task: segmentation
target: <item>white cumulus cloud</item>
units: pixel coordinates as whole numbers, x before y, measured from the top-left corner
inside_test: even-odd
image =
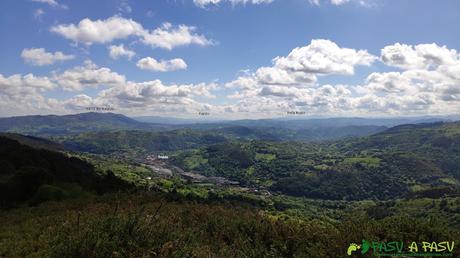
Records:
[[[119,44],[121,45],[112,45],[108,47],[109,52],[109,56],[113,59],[117,59],[121,57],[125,57],[129,59],[130,60],[135,56],[135,52],[131,50],[125,48],[123,44]]]
[[[67,55],[61,52],[53,52],[55,53],[48,52],[43,48],[33,48],[29,49],[24,49],[21,54],[21,57],[28,63],[33,64],[31,65],[42,66],[49,65],[53,64],[57,62],[70,60],[76,58],[72,55]]]
[[[162,48],[170,50],[176,47],[194,44],[204,46],[213,44],[212,40],[207,39],[205,36],[195,33],[196,28],[192,26],[182,25],[174,26],[170,23],[164,23],[159,27],[151,31],[144,29],[142,25],[135,21],[118,16],[114,16],[104,20],[91,20],[87,18],[83,19],[77,24],[62,24],[51,27],[51,31],[60,35],[77,43],[82,43],[88,45],[96,43],[102,44],[111,42],[120,39],[125,39],[129,37],[135,37],[139,38],[141,42],[155,48]]]
[[[309,45],[293,49],[287,56],[273,58],[273,67],[262,67],[256,70],[254,74],[243,76],[233,82],[227,84],[228,87],[235,86],[245,88],[259,88],[265,85],[304,86],[312,86],[317,80],[317,75],[338,74],[350,75],[354,74],[354,67],[360,65],[369,66],[378,58],[368,53],[366,50],[358,50],[347,48],[342,48],[330,40],[319,39],[317,40],[312,40]]]
[[[148,70],[160,72],[166,72],[178,70],[182,70],[187,69],[187,65],[185,61],[183,59],[177,58],[169,60],[162,60],[158,61],[155,59],[151,57],[141,58],[137,63],[137,67],[138,67],[143,70]]]
[[[445,46],[439,46],[436,44],[421,44],[415,46],[397,43],[396,44],[384,47],[381,52],[381,60],[387,65],[397,67],[404,69],[435,69],[443,65],[451,65],[458,64],[459,60],[459,56],[456,50],[449,49]]]
[[[312,40],[310,44],[306,46],[293,49],[289,55],[285,57],[278,57],[274,59],[275,66],[285,70],[317,74],[347,74],[352,75],[354,72],[354,67],[357,65],[363,65],[368,66],[377,58],[370,54],[365,50],[358,50],[347,48],[342,48],[332,41],[320,39],[318,40]]]
[[[170,23],[164,23],[162,26],[152,31],[145,31],[142,33],[142,37],[141,41],[145,44],[155,48],[162,48],[170,50],[176,47],[194,44],[202,46],[212,45],[214,43],[205,37],[205,36],[194,33],[196,31],[196,27],[184,25],[174,26]]]
[[[456,50],[434,44],[423,44],[412,46],[397,43],[383,48],[380,59],[386,65],[403,69],[403,71],[375,72],[369,74],[362,84],[354,85],[323,85],[315,80],[310,79],[320,75],[339,74],[352,75],[357,65],[370,65],[377,58],[364,50],[358,50],[338,47],[334,42],[322,40],[313,40],[309,45],[295,49],[287,56],[274,58],[272,67],[260,67],[255,73],[244,75],[226,84],[227,88],[236,89],[228,98],[238,100],[234,107],[228,110],[242,110],[253,113],[264,112],[270,112],[274,114],[282,110],[304,110],[307,114],[382,115],[454,114],[460,112],[460,56]]]
[[[90,87],[105,86],[112,87],[117,85],[124,84],[126,80],[125,76],[112,71],[108,68],[104,67],[99,67],[90,61],[86,61],[84,65],[80,66],[67,70],[62,73],[54,75],[53,79],[62,89],[72,91],[81,91],[86,87]]]
[[[133,35],[140,35],[143,31],[142,25],[130,19],[126,19],[118,16],[114,16],[104,20],[97,20],[93,21],[88,18],[81,20],[77,25],[73,24],[63,24],[51,27],[51,31],[56,33],[66,38],[78,43],[90,44],[97,43],[107,43],[117,39],[124,39]]]

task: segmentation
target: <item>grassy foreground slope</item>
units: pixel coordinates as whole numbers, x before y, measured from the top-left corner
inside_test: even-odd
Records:
[[[0,219],[2,226],[0,232],[0,257],[7,257],[332,257],[344,257],[349,244],[363,239],[424,241],[428,239],[433,241],[460,240],[460,233],[451,230],[440,221],[434,218],[415,219],[407,216],[392,216],[379,220],[370,219],[361,213],[350,214],[337,223],[318,220],[304,220],[274,217],[265,212],[232,203],[214,203],[172,202],[157,195],[139,194],[137,195],[109,195],[86,201],[49,202],[38,207],[18,209],[10,212],[0,212]]]

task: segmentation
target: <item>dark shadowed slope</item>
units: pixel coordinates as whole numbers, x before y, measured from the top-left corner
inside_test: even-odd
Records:
[[[76,197],[87,191],[90,192],[103,193],[108,191],[128,189],[129,185],[123,181],[115,177],[112,173],[102,174],[96,173],[92,165],[77,158],[69,157],[64,154],[52,151],[41,149],[37,149],[21,144],[15,140],[1,136],[0,139],[0,207],[8,207],[27,203],[34,204],[47,200],[62,199],[68,197]]]
[[[62,151],[66,148],[60,144],[56,142],[46,139],[33,136],[24,135],[13,133],[0,133],[0,136],[15,140],[24,145],[39,149],[44,149],[52,151]]]

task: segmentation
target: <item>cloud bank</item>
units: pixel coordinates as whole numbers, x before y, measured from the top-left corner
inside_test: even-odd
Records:
[[[271,66],[263,66],[248,72],[228,82],[216,83],[178,84],[164,83],[158,79],[140,82],[129,81],[126,76],[106,67],[100,67],[90,61],[78,66],[60,72],[56,71],[47,76],[38,76],[31,74],[0,75],[0,105],[3,115],[52,112],[59,113],[82,111],[87,105],[110,105],[127,114],[154,114],[192,116],[199,111],[207,110],[222,117],[269,117],[275,114],[285,114],[289,111],[303,111],[308,115],[346,115],[367,116],[449,114],[458,114],[460,110],[460,55],[457,50],[435,44],[410,45],[399,43],[383,46],[380,53],[373,54],[364,49],[357,49],[341,46],[331,40],[316,39],[305,45],[294,48],[284,56],[273,57]],[[386,67],[385,72],[371,72],[358,84],[342,84],[322,83],[322,79],[332,75],[353,76],[358,68],[373,66],[377,63]],[[140,69],[162,72],[188,68],[183,59],[161,60],[147,57],[138,60],[137,65]],[[60,90],[77,93],[72,97],[61,101],[47,97],[46,92]],[[39,50],[40,55],[44,53],[46,58],[35,58],[33,62],[48,63],[54,61],[57,54]],[[100,89],[96,96],[91,96],[81,93],[90,88]],[[127,50],[121,45],[118,52],[119,56],[130,57],[120,49]],[[22,107],[16,109],[10,108],[18,105]]]

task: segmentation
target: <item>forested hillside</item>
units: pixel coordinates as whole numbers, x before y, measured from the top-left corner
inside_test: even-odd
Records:
[[[64,199],[67,197],[78,197],[78,195],[89,193],[102,193],[127,189],[131,186],[122,180],[117,178],[110,172],[103,174],[98,174],[90,164],[74,157],[68,157],[63,154],[42,149],[37,149],[23,145],[16,141],[5,137],[0,137],[0,206],[5,207],[9,207],[26,203],[32,204],[36,204],[44,201]]]
[[[87,133],[57,138],[58,141],[65,147],[70,150],[102,154],[121,153],[135,151],[141,154],[158,151],[164,151],[181,150],[200,147],[199,146],[224,142],[228,140],[224,136],[213,133],[195,131],[188,129],[163,132],[129,131],[104,132],[94,133]]]
[[[311,144],[287,142],[273,142],[255,141],[213,145],[178,154],[173,161],[186,170],[197,171],[205,175],[223,176],[241,182],[246,185],[258,185],[287,194],[312,198],[356,200],[369,199],[389,199],[412,195],[437,194],[458,194],[460,163],[459,147],[460,123],[440,123],[425,125],[410,125],[393,128],[381,133],[364,138],[345,140],[337,142]]]
[[[454,122],[452,123],[439,123],[397,126],[378,134],[343,143],[338,147],[343,151],[364,151],[375,154],[392,152],[397,153],[412,153],[425,159],[433,162],[448,174],[460,180],[460,122]]]

